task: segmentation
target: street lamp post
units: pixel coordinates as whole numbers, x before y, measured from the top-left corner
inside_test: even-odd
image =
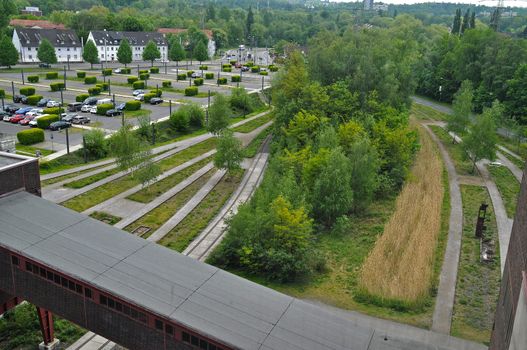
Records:
[[[21,70],[21,74],[22,80],[22,84],[25,85],[24,71],[22,67]]]
[[[66,77],[67,79],[66,72],[66,66],[64,66],[64,72],[63,79],[64,85],[64,89],[66,89]]]

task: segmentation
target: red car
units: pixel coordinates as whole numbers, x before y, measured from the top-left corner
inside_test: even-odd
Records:
[[[11,117],[10,122],[14,124],[16,124],[20,122],[21,120],[25,119],[25,115],[21,114],[16,114],[15,116]]]
[[[29,116],[27,117],[26,117],[19,122],[20,125],[28,125],[29,123],[29,122],[33,120],[35,116]]]

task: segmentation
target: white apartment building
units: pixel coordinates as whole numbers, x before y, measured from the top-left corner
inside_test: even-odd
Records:
[[[39,62],[37,55],[39,45],[43,39],[47,39],[54,47],[58,62],[78,62],[82,61],[82,45],[79,39],[73,30],[61,29],[47,29],[25,28],[16,28],[13,33],[12,41],[20,56],[20,63]]]
[[[100,62],[117,61],[117,53],[121,40],[125,38],[128,40],[132,50],[132,61],[141,61],[143,51],[148,42],[153,41],[155,42],[161,54],[161,59],[165,61],[168,57],[168,44],[162,33],[152,32],[130,32],[108,31],[91,31],[88,37],[87,41],[91,40],[94,42],[98,50]]]

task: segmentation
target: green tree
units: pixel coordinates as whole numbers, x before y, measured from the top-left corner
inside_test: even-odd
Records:
[[[209,115],[207,129],[210,132],[214,134],[218,134],[224,129],[228,127],[231,113],[229,106],[229,101],[225,96],[221,94],[217,94],[214,98],[213,102],[210,106],[208,113]]]
[[[161,54],[155,42],[151,40],[146,45],[142,55],[143,60],[147,61],[151,61],[151,66],[153,66],[153,63],[155,59],[159,59],[161,56]]]
[[[235,138],[232,131],[228,129],[224,129],[219,135],[217,145],[217,151],[214,158],[214,166],[220,169],[225,169],[230,172],[240,169],[240,164],[243,159],[243,151],[241,143],[237,138]]]
[[[19,58],[19,54],[11,40],[8,36],[3,36],[0,42],[0,65],[5,66],[9,68],[17,63]]]
[[[84,47],[83,54],[83,60],[90,63],[91,65],[91,69],[93,69],[93,64],[98,63],[99,61],[98,52],[97,47],[96,47],[94,42],[90,40],[88,40],[85,45]]]
[[[363,212],[373,200],[374,194],[378,186],[378,182],[377,175],[379,171],[379,163],[377,153],[375,149],[366,137],[352,144],[349,150],[348,156],[350,160],[351,168],[351,180],[350,182],[353,195],[353,212]]]
[[[246,21],[246,37],[248,38],[250,34],[251,36],[252,31],[252,27],[254,23],[254,15],[252,11],[252,7],[250,7],[247,14]]]
[[[200,62],[200,66],[202,62],[207,60],[209,58],[208,53],[207,47],[201,40],[197,45],[194,51],[194,57]]]
[[[496,125],[494,120],[494,116],[499,113],[498,109],[501,108],[497,105],[490,108],[486,108],[483,112],[483,114],[477,117],[475,123],[471,126],[470,131],[463,139],[463,147],[467,155],[473,163],[473,167],[472,172],[474,172],[476,163],[483,158],[492,161],[496,159],[497,142]]]
[[[18,10],[15,1],[9,0],[2,0],[0,3],[0,29],[5,29],[9,23],[11,15],[13,15],[18,14]]]
[[[40,61],[45,63],[52,64],[57,63],[57,59],[55,51],[55,49],[50,42],[46,39],[42,39],[37,52],[37,57]]]
[[[457,34],[457,36],[460,32],[461,26],[461,9],[457,9],[456,12],[453,22],[452,28],[451,31],[452,34]]]
[[[475,11],[472,11],[472,13],[470,19],[470,23],[469,28],[472,29],[476,28],[475,19]]]
[[[185,51],[181,44],[179,42],[178,38],[174,38],[171,42],[170,48],[168,53],[170,61],[174,61],[178,64],[180,60],[181,61],[185,59]]]
[[[472,85],[470,81],[467,80],[462,83],[461,87],[456,94],[452,105],[453,109],[453,113],[447,117],[447,130],[460,136],[464,135],[468,126],[470,122],[470,116],[472,109],[473,92]],[[455,142],[455,138],[453,135],[453,142]]]
[[[508,88],[507,90],[505,103],[507,112],[509,115],[515,118],[523,125],[527,125],[527,64],[523,64],[518,67],[514,74],[513,78],[507,81]]]
[[[228,43],[228,38],[227,34],[224,30],[219,28],[212,29],[213,33],[213,39],[215,43],[217,49],[220,49],[226,47]]]
[[[206,12],[206,20],[212,20],[212,21],[216,20],[216,12],[214,4],[212,2],[208,4]]]
[[[129,43],[127,39],[123,39],[120,43],[117,53],[117,58],[120,63],[125,65],[125,67],[130,63],[132,62],[132,50]]]
[[[85,146],[88,153],[93,159],[97,159],[104,158],[109,152],[107,139],[104,137],[106,136],[103,130],[99,129],[91,129],[84,134]]]
[[[461,29],[460,33],[462,34],[466,31],[464,30],[470,29],[470,9],[467,9],[463,18],[463,23],[462,21]]]

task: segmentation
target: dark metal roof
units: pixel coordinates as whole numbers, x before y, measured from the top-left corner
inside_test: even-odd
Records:
[[[0,172],[7,169],[12,167],[15,164],[19,164],[25,162],[29,162],[34,161],[34,158],[20,155],[12,153],[2,152],[0,150]],[[0,133],[0,139],[9,137],[10,135]]]
[[[141,307],[196,331],[205,336],[237,349],[294,350],[319,350],[323,349],[344,350],[399,350],[403,349],[438,350],[485,349],[481,345],[411,327],[379,320],[366,316],[308,303],[277,292],[102,223],[91,218],[24,192],[19,192],[0,199],[0,245]]]
[[[144,46],[150,41],[154,41],[158,45],[167,45],[167,42],[162,33],[154,32],[131,32],[109,31],[90,31],[93,37],[97,46],[105,45],[105,40],[107,45],[119,45],[121,40],[125,38],[129,41],[130,45],[137,46]]]
[[[38,47],[42,39],[47,39],[55,47],[81,47],[81,43],[78,37],[74,31],[69,29],[46,29],[24,28],[15,28],[21,44],[24,47]]]

